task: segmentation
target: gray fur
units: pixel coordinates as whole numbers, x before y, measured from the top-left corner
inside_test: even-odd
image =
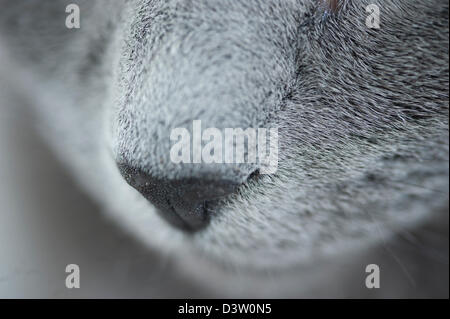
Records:
[[[317,1],[301,0],[269,1],[244,0],[222,1],[48,1],[1,1],[0,17],[0,43],[13,61],[27,68],[18,72],[16,85],[28,89],[36,101],[37,116],[44,127],[43,133],[85,189],[104,205],[106,211],[148,245],[175,254],[189,273],[209,277],[265,271],[277,274],[316,263],[320,260],[364,248],[437,217],[448,205],[448,1],[387,0],[381,2],[381,30],[370,30],[365,25],[365,6],[373,1],[342,1],[339,11],[333,13]],[[217,207],[209,227],[199,233],[187,235],[169,227],[155,214],[153,207],[125,183],[116,169],[115,161],[127,160],[157,176],[188,177],[215,173],[224,178],[235,173],[243,180],[255,167],[239,166],[237,171],[231,167],[176,166],[168,160],[170,129],[191,123],[200,118],[206,127],[253,127],[271,125],[280,127],[280,159],[277,173],[251,181]],[[79,3],[82,13],[81,30],[67,30],[60,14],[69,2]]]

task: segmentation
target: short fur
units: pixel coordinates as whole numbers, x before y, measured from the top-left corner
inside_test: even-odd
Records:
[[[262,271],[279,274],[375,244],[401,231],[411,229],[445,212],[448,200],[448,1],[426,0],[389,0],[380,2],[381,29],[367,29],[365,7],[374,1],[340,1],[337,10],[330,10],[322,1],[304,0],[159,1],[155,0],[106,1],[0,0],[0,43],[9,59],[25,67],[17,67],[16,82],[30,92],[45,136],[83,186],[104,205],[106,211],[147,244],[175,254],[191,275],[208,278],[248,273],[250,277]],[[280,130],[280,159],[277,173],[251,180],[215,208],[210,225],[203,231],[187,235],[168,226],[154,212],[154,208],[123,180],[116,167],[116,161],[128,161],[158,177],[175,178],[214,174],[221,178],[245,179],[256,167],[250,166],[177,166],[169,161],[169,135],[172,128],[186,125],[199,118],[205,127],[244,127],[277,126]],[[81,7],[81,30],[65,29],[63,11],[72,1]]]

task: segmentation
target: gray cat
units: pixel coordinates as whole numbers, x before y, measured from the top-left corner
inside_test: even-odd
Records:
[[[363,277],[365,265],[383,262],[364,256],[369,249],[427,225],[444,225],[448,219],[448,69],[448,1],[422,0],[353,1],[285,0],[207,0],[53,1],[0,0],[0,53],[8,65],[10,81],[33,101],[34,111],[41,134],[87,192],[103,206],[107,214],[152,249],[175,255],[182,272],[194,280],[227,292],[248,295],[356,296],[365,289],[363,279],[349,286],[362,286],[340,295],[336,290],[325,291],[341,271],[326,265],[353,256]],[[177,127],[191,129],[193,120],[201,120],[204,127],[278,127],[278,168],[275,174],[261,175],[257,164],[175,164],[170,159],[170,131]],[[448,296],[448,279],[448,270],[431,275],[424,296]],[[80,7],[80,29],[66,27],[66,7],[73,2]],[[381,12],[379,29],[366,25],[369,4],[377,4]],[[448,263],[448,223],[440,237],[427,244],[442,248]],[[407,288],[398,290],[398,296],[407,296]],[[422,254],[416,245],[414,255]],[[428,271],[424,265],[417,274]],[[7,76],[5,65],[0,76]]]

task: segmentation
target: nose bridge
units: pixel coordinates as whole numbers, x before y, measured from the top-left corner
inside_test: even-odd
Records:
[[[217,198],[229,195],[253,173],[258,169],[257,163],[226,162],[224,155],[212,163],[203,162],[203,150],[208,141],[200,137],[200,150],[195,143],[194,121],[201,121],[201,130],[212,128],[224,132],[225,128],[254,129],[263,126],[269,113],[279,107],[285,88],[289,86],[295,77],[296,28],[294,15],[289,9],[290,0],[261,2],[254,0],[235,0],[231,1],[203,0],[196,1],[176,0],[170,2],[170,10],[165,19],[153,14],[163,25],[152,24],[153,20],[142,17],[132,27],[134,33],[130,41],[134,44],[122,54],[119,72],[124,74],[118,86],[119,90],[115,151],[119,169],[129,184],[138,190],[146,198],[165,212],[165,216],[180,218],[195,228],[204,224],[209,205]],[[171,137],[173,131],[184,128],[189,138],[182,142],[190,153],[188,162],[172,160],[171,153],[174,142]],[[193,152],[201,152],[201,161],[195,161]],[[142,29],[145,35],[138,33]]]
[[[146,97],[149,102],[146,106],[149,116],[155,115],[154,110],[160,108],[164,111],[160,113],[159,122],[177,127],[186,121],[201,120],[211,127],[234,127],[237,123],[240,127],[253,125],[263,117],[263,113],[259,112],[262,102],[271,90],[275,90],[276,75],[267,76],[277,70],[277,66],[273,65],[274,57],[264,56],[263,51],[258,49],[258,45],[241,37],[233,30],[216,30],[200,26],[190,30],[183,30],[184,34],[180,34],[167,44],[165,52],[156,56],[149,66],[149,77],[143,81],[148,81],[146,92]]]
[[[199,119],[214,127],[245,127],[254,126],[264,121],[266,111],[277,106],[276,100],[283,92],[283,88],[291,83],[295,73],[295,60],[297,39],[295,13],[289,10],[289,1],[281,1],[281,6],[279,1],[268,1],[268,5],[252,0],[236,0],[230,1],[204,0],[196,1],[176,0],[171,7],[172,14],[166,23],[170,26],[162,36],[158,32],[150,33],[143,46],[152,45],[142,57],[142,64],[133,80],[140,83],[142,99],[146,101],[142,106],[150,120],[168,126],[176,127],[185,121]]]
[[[194,121],[201,121],[203,130],[210,128],[239,128],[243,129],[264,127],[268,115],[280,107],[282,98],[295,78],[296,26],[296,14],[289,5],[292,1],[269,1],[263,3],[253,0],[216,1],[194,1],[179,0],[170,2],[170,8],[165,19],[159,18],[163,13],[154,16],[152,20],[143,16],[132,27],[134,44],[122,55],[120,72],[125,74],[119,86],[119,102],[115,132],[116,139],[114,147],[118,162],[136,167],[157,178],[176,179],[211,176],[217,179],[227,178],[241,182],[258,167],[254,164],[237,163],[221,164],[190,163],[185,165],[173,162],[170,157],[173,142],[170,138],[172,131],[178,128],[186,128],[193,138],[192,126]],[[145,34],[139,38],[141,28]],[[153,24],[155,18],[161,25]]]

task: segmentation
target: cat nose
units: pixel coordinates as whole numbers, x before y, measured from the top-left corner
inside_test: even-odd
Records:
[[[228,180],[217,180],[210,178],[190,178],[174,180],[155,178],[146,173],[141,170],[130,167],[125,164],[119,164],[119,169],[125,180],[148,200],[157,207],[160,214],[171,224],[176,227],[189,231],[196,231],[202,229],[209,223],[210,217],[208,209],[214,202],[233,193],[239,185],[237,182]]]

